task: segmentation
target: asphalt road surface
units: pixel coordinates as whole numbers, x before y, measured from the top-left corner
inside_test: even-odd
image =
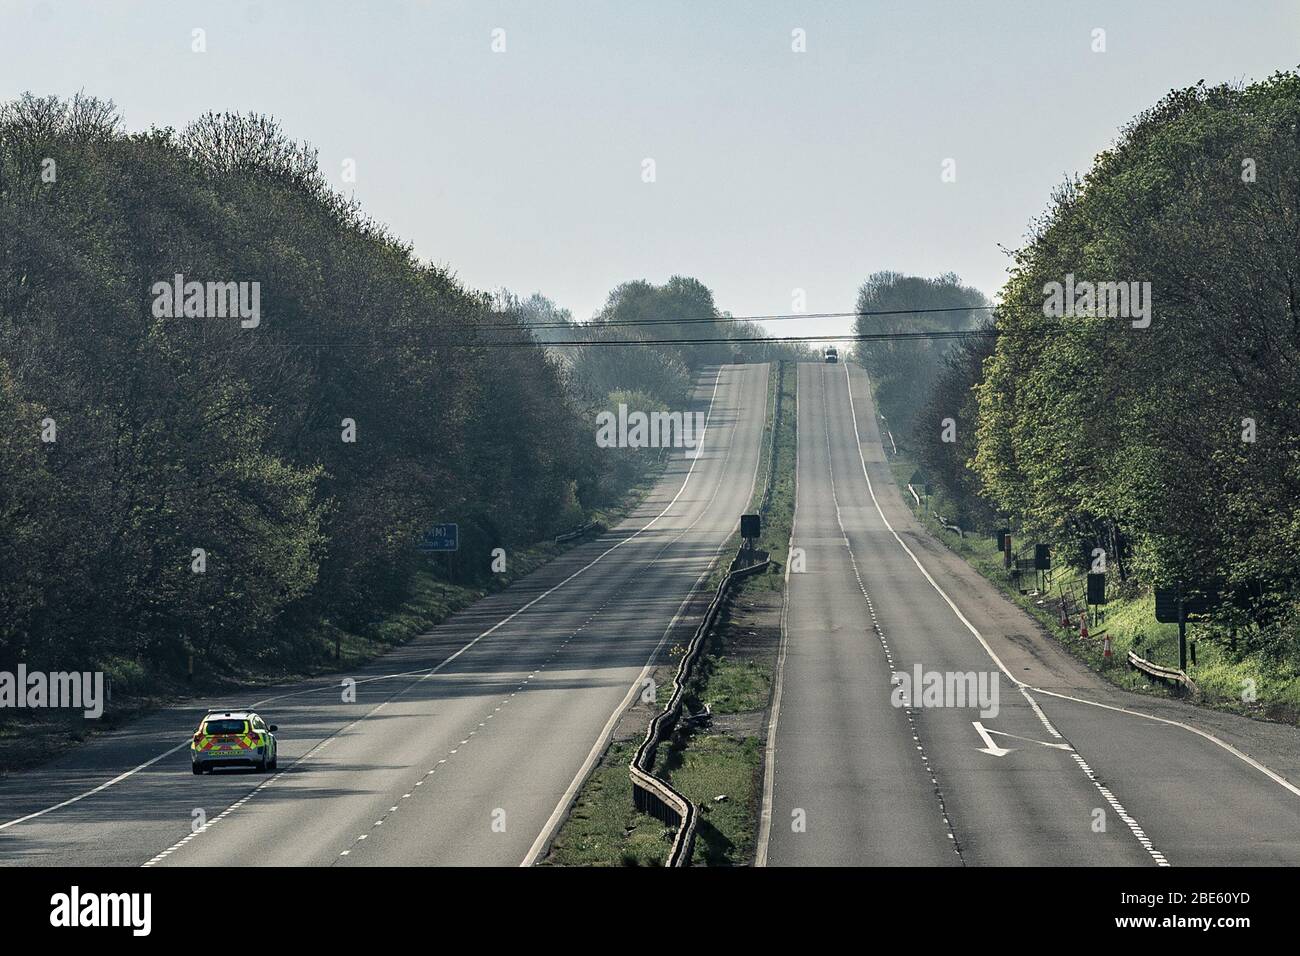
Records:
[[[521,865],[538,858],[625,706],[640,692],[647,663],[664,641],[694,628],[679,613],[734,529],[755,485],[765,420],[768,365],[712,368],[703,376],[693,406],[709,414],[702,450],[694,457],[677,450],[663,480],[627,521],[356,673],[356,702],[344,701],[339,676],[161,712],[93,740],[37,770],[13,776],[0,784],[0,865]],[[280,728],[279,773],[228,771],[197,777],[190,772],[187,742],[206,703],[215,707],[252,706]]]
[[[806,570],[790,573],[777,700],[772,722],[758,862],[770,865],[1125,865],[1300,864],[1300,732],[1119,691],[1061,652],[987,582],[923,531],[903,502],[886,461],[866,376],[854,365],[805,364],[799,367],[797,501],[792,547],[802,549]],[[923,674],[964,675],[962,688],[999,687],[996,708],[950,694],[930,701],[894,674],[914,675],[918,664]]]

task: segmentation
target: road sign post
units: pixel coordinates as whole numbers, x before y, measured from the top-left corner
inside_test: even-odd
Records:
[[[1107,603],[1105,593],[1106,576],[1104,572],[1089,572],[1086,579],[1086,604],[1093,607],[1094,622],[1100,623],[1104,618],[1104,613],[1099,609]]]
[[[452,572],[452,557],[459,547],[458,523],[453,522],[445,522],[433,525],[423,534],[417,545],[417,550],[427,554],[445,553],[447,557],[447,572],[441,587],[444,605],[447,601],[447,588]]]
[[[1185,673],[1187,668],[1186,614],[1183,597],[1181,580],[1177,586],[1178,619],[1179,639],[1179,669]]]
[[[1179,669],[1185,672],[1187,665],[1187,650],[1186,627],[1188,614],[1202,613],[1214,604],[1213,600],[1201,596],[1185,595],[1181,578],[1173,588],[1156,587],[1155,591],[1156,605],[1156,620],[1163,623],[1177,623],[1179,631]]]
[[[743,542],[743,550],[751,559],[758,539],[761,533],[761,516],[757,514],[742,514],[740,521],[740,531]]]
[[[417,549],[425,553],[454,552],[458,550],[458,524],[453,522],[434,524],[422,536],[417,545]]]

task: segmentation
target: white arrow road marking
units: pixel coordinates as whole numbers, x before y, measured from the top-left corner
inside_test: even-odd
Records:
[[[981,752],[986,753],[992,756],[999,757],[1013,752],[1014,748],[1004,748],[998,747],[992,738],[989,731],[979,721],[972,721],[973,725],[986,745],[984,748],[978,748]]]
[[[987,733],[1038,744],[1050,748],[1068,751],[1073,751],[1072,746],[1067,743],[1053,743],[1042,741],[988,728],[982,728],[982,725],[975,725],[981,727],[981,731]]]

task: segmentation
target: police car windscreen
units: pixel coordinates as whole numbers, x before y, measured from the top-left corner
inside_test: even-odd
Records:
[[[217,720],[209,720],[205,726],[205,732],[210,735],[225,734],[242,734],[245,729],[245,721],[234,719],[221,719]]]

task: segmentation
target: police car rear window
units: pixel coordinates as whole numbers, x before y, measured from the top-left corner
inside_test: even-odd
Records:
[[[246,724],[244,720],[230,719],[207,720],[205,727],[205,732],[210,735],[221,734],[240,734],[244,733]]]

